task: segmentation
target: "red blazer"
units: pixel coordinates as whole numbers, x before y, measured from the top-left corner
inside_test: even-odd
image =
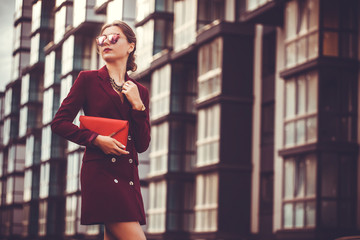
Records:
[[[145,216],[138,173],[138,153],[144,152],[149,147],[150,139],[149,106],[149,94],[147,89],[142,85],[126,75],[126,81],[133,81],[137,86],[142,100],[146,108],[145,111],[134,110],[125,96],[123,104],[119,96],[113,89],[109,81],[109,75],[106,66],[98,70],[81,72],[75,81],[68,95],[63,101],[51,124],[53,132],[77,144],[86,146],[81,171],[81,192],[82,196],[81,219],[81,224],[95,224],[118,221],[137,221],[145,225]],[[99,148],[93,145],[93,141],[98,134],[86,129],[81,129],[72,122],[82,107],[86,116],[91,116],[129,120],[129,136],[126,150],[131,152],[127,155],[115,156],[107,155]]]
[[[72,122],[82,107],[85,115],[117,119],[129,120],[130,126],[129,131],[135,145],[130,144],[127,148],[131,152],[135,151],[139,153],[146,151],[149,145],[150,141],[149,106],[149,94],[147,89],[143,85],[132,79],[126,74],[126,81],[129,80],[133,82],[137,85],[141,98],[146,108],[145,111],[139,111],[132,109],[131,105],[128,100],[124,97],[124,104],[122,104],[119,96],[112,88],[108,80],[109,76],[106,66],[98,70],[90,71],[82,71],[74,83],[67,97],[64,99],[51,124],[52,131],[70,141],[87,147],[86,152],[84,157],[84,161],[99,159],[104,157],[104,153],[98,148],[94,146],[92,142],[98,134],[86,129],[81,129]]]

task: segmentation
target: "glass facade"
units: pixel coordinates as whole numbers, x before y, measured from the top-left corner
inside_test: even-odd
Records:
[[[136,31],[137,41],[136,62],[139,68],[129,76],[149,88],[150,97],[151,143],[148,151],[139,155],[140,182],[148,225],[143,226],[147,239],[213,240],[218,239],[285,239],[324,240],[333,239],[359,232],[358,178],[359,86],[358,45],[359,41],[358,16],[359,3],[355,0],[291,0],[285,1],[263,0],[39,0],[15,0],[11,80],[0,97],[0,239],[101,239],[103,232],[103,225],[85,226],[80,224],[81,204],[80,174],[84,147],[68,142],[52,133],[50,124],[60,104],[67,95],[80,71],[97,69],[105,64],[98,53],[94,39],[102,23],[120,19],[125,21]],[[79,125],[80,111],[72,123]]]

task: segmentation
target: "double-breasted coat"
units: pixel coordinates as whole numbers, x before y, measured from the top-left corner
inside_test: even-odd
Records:
[[[145,215],[138,173],[138,158],[137,153],[143,152],[148,148],[150,140],[149,105],[149,92],[144,86],[126,75],[126,81],[132,81],[137,85],[140,96],[146,108],[144,111],[134,110],[126,97],[122,103],[120,97],[113,89],[109,81],[109,75],[106,66],[98,70],[80,72],[67,96],[63,101],[51,124],[53,132],[77,144],[86,146],[83,158],[80,176],[82,201],[81,210],[81,224],[99,224],[109,222],[121,222],[138,221],[141,225],[145,224]],[[116,119],[129,120],[129,134],[126,150],[131,152],[127,155],[107,155],[99,148],[93,145],[93,141],[98,134],[86,129],[81,129],[72,122],[81,108],[86,116],[92,116]]]

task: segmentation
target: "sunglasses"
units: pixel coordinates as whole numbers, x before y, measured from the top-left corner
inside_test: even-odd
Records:
[[[96,42],[98,46],[104,46],[104,44],[107,38],[109,40],[110,44],[116,44],[120,37],[120,34],[116,33],[113,34],[103,35],[101,35],[96,38]]]

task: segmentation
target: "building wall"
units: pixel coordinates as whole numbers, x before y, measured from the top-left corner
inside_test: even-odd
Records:
[[[103,24],[118,19],[128,22],[137,33],[137,58],[138,70],[130,75],[150,90],[151,145],[147,151],[139,155],[141,184],[148,224],[143,227],[148,239],[210,240],[265,239],[334,239],[341,236],[360,235],[360,193],[359,189],[360,169],[358,148],[359,140],[359,61],[360,4],[353,0],[290,0],[87,0],[18,0],[15,5],[14,18],[14,41],[12,78],[4,93],[0,93],[0,239],[97,239],[102,237],[103,226],[80,226],[80,196],[79,175],[83,148],[51,133],[49,124],[80,71],[100,68],[104,63],[97,53],[97,48],[94,40]],[[79,125],[78,115],[73,122]]]

